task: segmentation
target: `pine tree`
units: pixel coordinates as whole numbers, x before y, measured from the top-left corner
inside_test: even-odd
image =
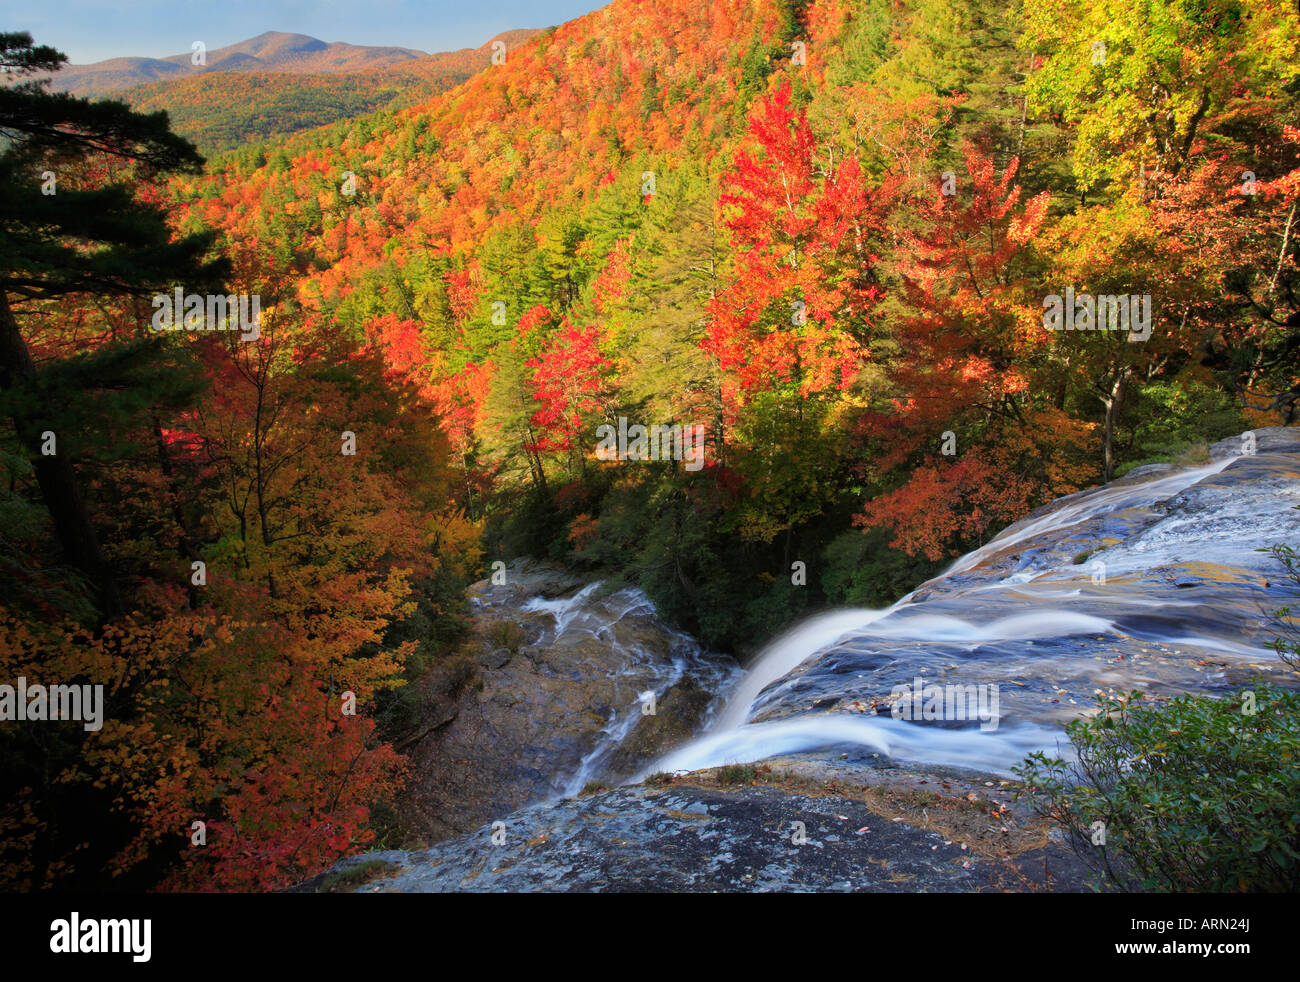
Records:
[[[166,113],[140,115],[119,102],[96,102],[47,91],[48,82],[26,78],[35,72],[58,70],[67,57],[47,46],[34,46],[29,33],[0,33],[0,70],[23,79],[0,90],[0,186],[5,189],[0,201],[0,388],[19,444],[32,467],[64,557],[94,585],[105,613],[116,612],[122,601],[92,523],[82,488],[67,453],[42,454],[43,415],[58,398],[45,389],[52,368],[36,365],[17,318],[25,304],[81,294],[145,295],[181,282],[197,286],[217,279],[223,268],[202,258],[211,240],[198,234],[173,243],[163,208],[140,200],[128,182],[174,171],[198,171],[203,161],[191,144],[169,131]],[[105,164],[117,180],[58,183],[58,177],[92,161]]]

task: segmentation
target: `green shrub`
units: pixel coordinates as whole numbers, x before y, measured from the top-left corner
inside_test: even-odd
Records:
[[[1283,634],[1268,644],[1277,652],[1282,660],[1292,668],[1300,671],[1300,611],[1289,605],[1281,608],[1274,612],[1274,617]],[[1287,577],[1300,588],[1300,551],[1294,547],[1285,545],[1276,545],[1267,551],[1285,568]]]
[[[397,871],[398,866],[383,860],[374,859],[364,861],[333,873],[326,877],[317,888],[317,893],[338,893],[349,892],[374,879]]]
[[[1078,759],[1068,762],[1036,752],[1016,770],[1037,810],[1061,822],[1079,854],[1112,888],[1169,892],[1294,891],[1300,887],[1300,693],[1263,683],[1232,697],[1182,696],[1160,705],[1144,703],[1139,692],[1125,698],[1099,697],[1099,713],[1066,726]]]
[[[841,533],[825,548],[821,586],[831,604],[879,607],[887,606],[940,571],[948,561],[932,562],[921,556],[911,557],[889,544],[893,537],[892,529],[872,528],[864,531],[854,529]]]
[[[719,767],[716,773],[716,778],[719,784],[727,785],[750,784],[758,778],[758,771],[753,765],[745,764],[735,764]]]
[[[519,648],[527,639],[526,631],[521,625],[513,621],[501,620],[493,623],[486,632],[488,638],[495,648],[506,648],[513,654],[517,654]]]
[[[1188,458],[1204,457],[1204,445],[1240,433],[1247,426],[1240,409],[1226,392],[1185,376],[1151,383],[1136,389],[1119,414],[1117,444],[1122,461],[1114,476],[1119,477],[1135,467],[1155,462],[1188,462]]]
[[[1143,704],[1139,692],[1126,698],[1098,697],[1099,713],[1066,726],[1078,757],[1069,762],[1037,752],[1015,771],[1026,783],[1020,794],[1030,798],[1038,810],[1062,823],[1077,851],[1111,887],[1165,891],[1293,891],[1300,886],[1300,692],[1262,682],[1225,699],[1185,695],[1162,705]],[[1282,636],[1269,644],[1289,667],[1300,670],[1300,631],[1288,605],[1273,613]],[[1300,588],[1300,550],[1279,544],[1267,550],[1284,568],[1284,576]]]

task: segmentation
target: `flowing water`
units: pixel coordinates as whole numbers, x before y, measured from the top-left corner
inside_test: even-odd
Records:
[[[726,693],[740,672],[734,661],[708,653],[690,636],[659,625],[654,605],[641,589],[627,588],[601,596],[599,580],[568,597],[553,599],[535,597],[522,604],[521,611],[550,614],[554,624],[537,642],[550,647],[583,634],[618,654],[610,675],[616,694],[615,702],[591,749],[586,752],[574,772],[560,777],[555,786],[558,794],[568,797],[578,794],[589,781],[607,776],[610,760],[637,726],[673,688],[685,682],[708,693]],[[672,638],[666,650],[662,642],[664,631]],[[648,634],[642,630],[652,623],[658,630]],[[703,718],[706,725],[713,719],[711,711]]]
[[[1152,692],[1218,691],[1259,671],[1277,671],[1277,657],[1265,647],[1267,615],[1285,600],[1263,573],[1270,562],[1257,551],[1297,535],[1294,507],[1300,501],[1294,456],[1264,458],[1225,457],[1202,467],[1135,478],[1061,499],[1043,512],[1018,522],[885,610],[839,610],[813,617],[770,643],[751,664],[708,730],[642,772],[689,770],[810,750],[857,748],[899,759],[977,768],[1005,774],[1031,750],[1066,752],[1061,725],[1090,707],[1094,694],[1146,689]],[[976,721],[912,722],[892,717],[887,697],[895,686],[910,686],[916,678],[940,684],[996,686],[1002,695],[996,728],[981,728]],[[1218,477],[1235,463],[1239,481]]]
[[[1062,726],[1091,708],[1095,695],[1142,690],[1159,697],[1184,692],[1223,692],[1263,672],[1278,674],[1279,660],[1268,648],[1270,612],[1290,601],[1267,546],[1300,539],[1300,445],[1287,452],[1244,457],[1224,453],[1207,465],[1179,470],[1164,466],[1058,500],[1007,529],[886,609],[836,609],[810,618],[771,641],[744,671],[675,631],[668,649],[641,629],[658,621],[650,599],[637,588],[602,594],[599,582],[559,599],[532,598],[521,610],[549,616],[539,645],[561,647],[580,638],[606,646],[617,656],[610,672],[617,693],[603,726],[574,771],[555,779],[556,793],[572,796],[593,779],[638,779],[656,771],[683,771],[812,751],[871,755],[1003,773],[1038,748],[1068,754]],[[635,773],[611,764],[638,731],[646,705],[684,682],[714,695],[701,730]],[[989,690],[994,716],[907,719],[891,713],[891,693],[918,684]]]

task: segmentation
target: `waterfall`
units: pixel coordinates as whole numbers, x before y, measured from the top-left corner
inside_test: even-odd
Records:
[[[553,644],[557,639],[583,632],[607,644],[620,658],[610,675],[620,695],[590,749],[585,752],[574,771],[552,778],[555,792],[567,798],[578,794],[588,782],[605,776],[611,756],[618,750],[640,722],[651,700],[656,702],[681,681],[689,679],[706,692],[727,692],[737,670],[733,662],[708,655],[690,635],[660,626],[674,641],[672,649],[667,655],[643,644],[635,630],[621,631],[619,625],[658,617],[652,601],[641,589],[628,587],[600,596],[601,581],[592,582],[571,596],[552,599],[534,597],[522,603],[521,611],[549,614],[555,627],[544,635],[540,643]]]
[[[1003,553],[1124,510],[1149,508],[1226,469],[1236,458],[1226,458],[1204,466],[1101,487],[1063,498],[1043,513],[1021,520],[888,608],[839,610],[817,615],[779,636],[759,653],[707,731],[657,761],[643,773],[690,770],[724,764],[750,762],[785,753],[850,746],[897,758],[973,767],[1003,773],[1034,749],[1058,750],[1064,735],[1058,726],[1025,720],[986,733],[974,726],[927,726],[894,718],[888,713],[816,712],[793,695],[801,667],[839,646],[875,653],[899,665],[903,678],[909,677],[908,658],[930,654],[924,646],[941,647],[944,658],[959,658],[988,646],[1005,655],[1003,672],[1014,667],[1022,677],[1036,671],[1045,678],[1074,670],[1079,655],[1053,653],[1070,647],[1063,639],[1121,639],[1193,646],[1244,658],[1269,659],[1264,647],[1194,628],[1197,601],[1131,596],[1119,587],[1095,589],[1076,584],[1081,571],[1072,555],[1036,557],[990,582],[967,583],[968,574]],[[1116,569],[1147,568],[1170,557],[1157,541],[1136,559],[1119,556]],[[973,671],[969,664],[948,664],[934,655],[924,663],[930,671]],[[781,718],[753,720],[777,704],[788,713]],[[1061,577],[1075,576],[1071,589],[1062,589]],[[1088,668],[1104,679],[1109,668]]]

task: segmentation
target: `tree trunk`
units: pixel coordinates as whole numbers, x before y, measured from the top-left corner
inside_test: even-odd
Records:
[[[1053,405],[1059,411],[1064,411],[1065,406],[1068,393],[1070,358],[1068,353],[1065,358],[1064,369],[1061,375],[1060,382],[1053,399]]]
[[[33,467],[42,498],[53,523],[56,537],[66,561],[83,573],[98,596],[103,613],[111,617],[122,611],[122,601],[110,568],[104,558],[74,471],[65,453],[43,454],[40,448],[42,440],[38,422],[17,409],[13,421],[17,437]],[[4,292],[0,290],[0,387],[8,389],[35,382],[37,371]]]
[[[1027,84],[1030,73],[1032,72],[1035,54],[1031,52],[1029,63],[1029,71],[1025,72],[1026,86],[1026,91],[1022,100],[1022,113],[1020,121],[1016,155],[1019,157],[1023,154],[1024,140],[1027,120],[1027,104],[1028,100],[1027,89]]]
[[[1114,471],[1114,441],[1115,417],[1121,401],[1128,371],[1121,370],[1107,395],[1103,400],[1105,411],[1103,458],[1104,481],[1108,482],[1112,479]]]

